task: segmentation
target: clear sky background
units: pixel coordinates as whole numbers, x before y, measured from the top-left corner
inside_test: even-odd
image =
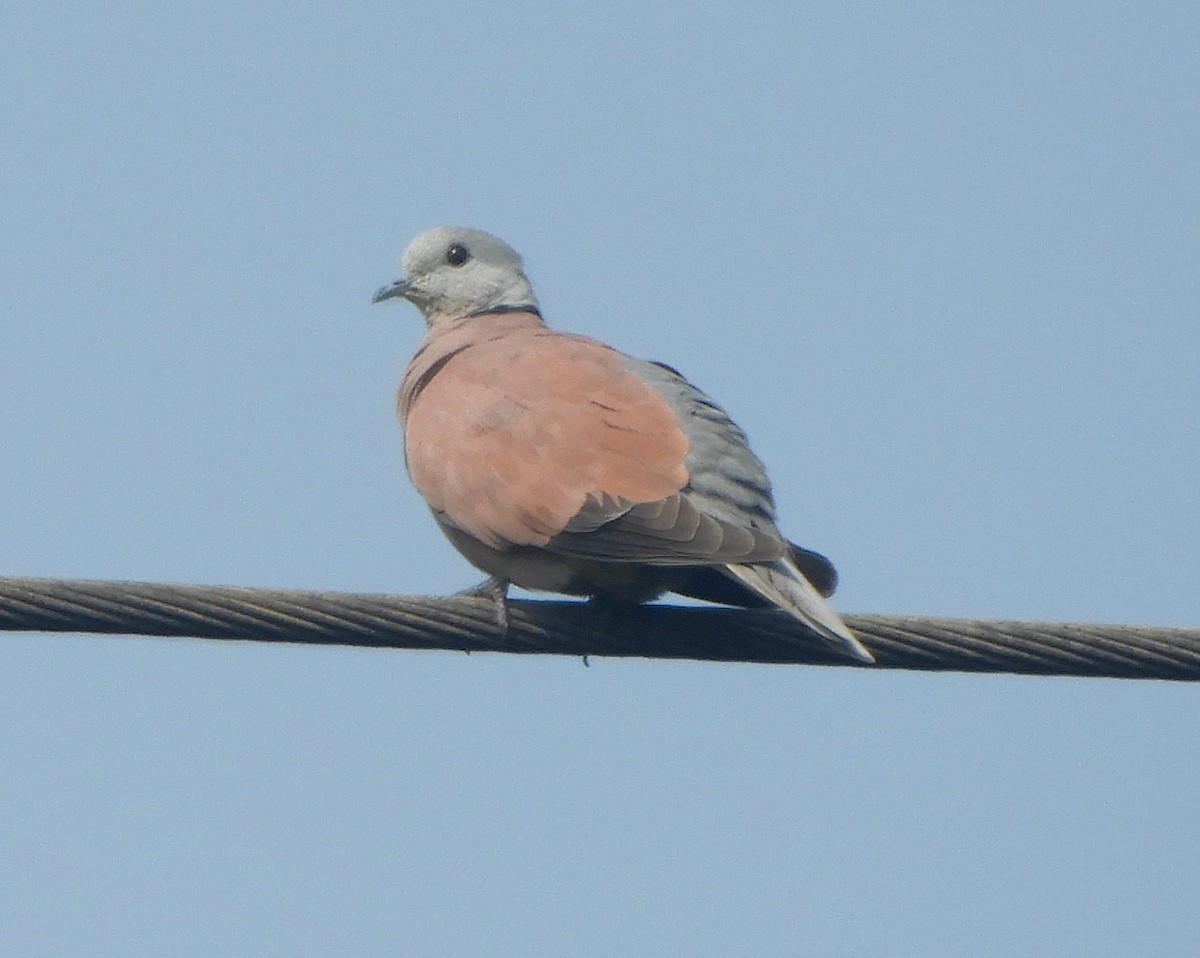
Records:
[[[549,321],[679,367],[742,422],[772,473],[785,531],[838,561],[843,611],[1200,625],[1200,387],[1200,8],[1194,2],[762,4],[38,3],[0,5],[0,571],[7,574],[446,594],[480,578],[443,540],[403,473],[391,396],[422,327],[411,307],[368,303],[413,234],[444,222],[489,228],[521,250]],[[1200,689],[1170,684],[790,667],[399,652],[116,637],[0,636],[0,953],[7,956],[776,955],[1162,955],[1194,952],[1200,931]]]

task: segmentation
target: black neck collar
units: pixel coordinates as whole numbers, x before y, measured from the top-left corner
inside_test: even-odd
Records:
[[[531,313],[542,319],[540,311],[536,306],[530,305],[519,306],[513,305],[500,305],[481,310],[471,314],[473,316],[491,315],[522,312]]]

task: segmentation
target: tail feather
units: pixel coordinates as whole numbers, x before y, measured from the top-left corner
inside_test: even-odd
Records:
[[[807,580],[789,557],[770,563],[747,565],[731,564],[721,567],[722,572],[740,582],[801,622],[817,634],[836,651],[865,663],[874,663],[874,657],[859,641],[813,585]]]

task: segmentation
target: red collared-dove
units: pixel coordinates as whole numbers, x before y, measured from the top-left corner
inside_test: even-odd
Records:
[[[799,620],[838,651],[866,663],[874,660],[824,599],[837,579],[825,558],[790,545],[776,527],[769,480],[742,432],[715,402],[668,366],[631,358],[593,339],[547,328],[518,254],[498,238],[470,228],[440,227],[419,234],[402,254],[403,278],[377,291],[374,302],[401,296],[420,309],[429,330],[404,373],[398,403],[408,472],[449,540],[471,563],[488,573],[501,612],[508,584],[627,603],[644,602],[670,591],[746,605],[770,603]]]

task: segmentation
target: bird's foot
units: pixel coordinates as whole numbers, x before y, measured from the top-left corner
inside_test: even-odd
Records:
[[[495,576],[491,576],[475,586],[455,594],[467,597],[479,597],[491,599],[494,603],[496,623],[500,633],[499,638],[502,643],[507,637],[509,622],[507,600],[507,594],[510,582]]]

